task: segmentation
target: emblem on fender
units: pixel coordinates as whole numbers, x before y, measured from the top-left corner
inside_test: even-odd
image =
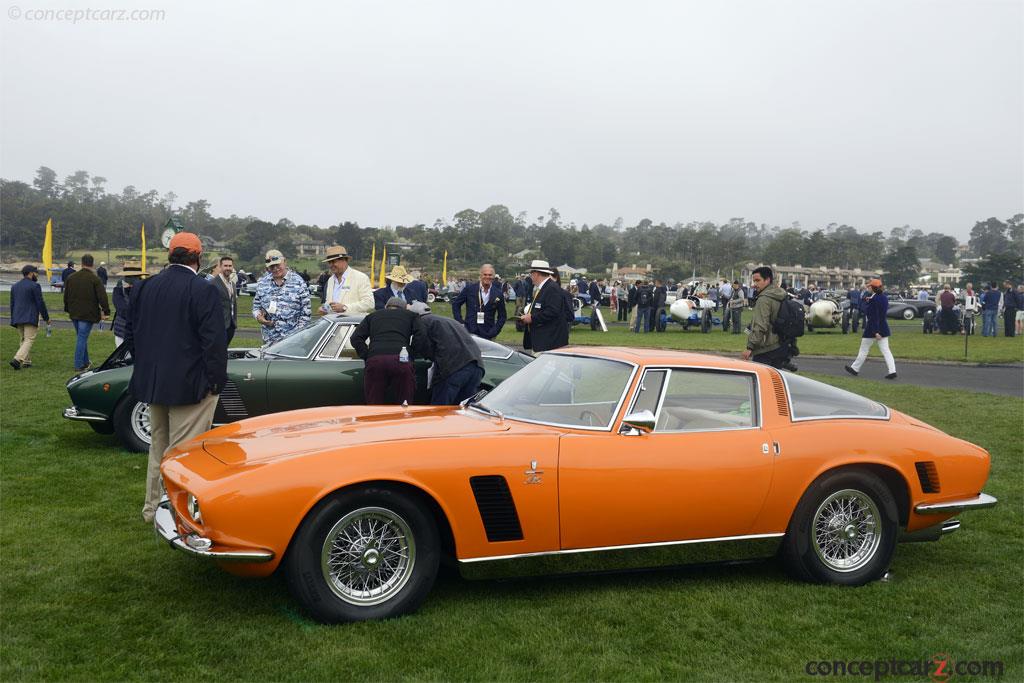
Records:
[[[526,475],[525,484],[541,484],[542,480],[543,470],[538,470],[537,468],[538,464],[536,460],[531,460],[530,468],[523,473]]]

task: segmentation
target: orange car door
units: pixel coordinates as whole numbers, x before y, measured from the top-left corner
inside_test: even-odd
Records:
[[[656,415],[655,431],[632,435],[614,432],[565,434],[559,441],[559,502],[562,549],[611,546],[744,535],[748,534],[763,504],[771,483],[774,457],[771,438],[761,423],[758,381],[754,372],[717,371],[683,368],[647,368],[627,407],[627,413],[648,409]]]

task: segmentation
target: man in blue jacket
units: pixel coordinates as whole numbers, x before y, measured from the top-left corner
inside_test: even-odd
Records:
[[[134,286],[124,341],[134,360],[129,392],[136,401],[149,404],[151,431],[146,496],[142,512],[143,520],[152,523],[160,498],[160,465],[167,450],[210,429],[219,394],[227,382],[227,339],[220,293],[214,284],[197,274],[202,252],[202,243],[195,233],[179,232],[171,240],[168,250],[169,265],[157,275]]]
[[[453,319],[464,325],[469,333],[487,339],[492,339],[499,334],[507,319],[506,303],[500,286],[494,284],[495,270],[491,264],[483,264],[480,269],[479,282],[467,284],[452,302]],[[466,309],[466,316],[464,320],[461,310],[464,305]]]
[[[31,366],[30,352],[37,335],[40,315],[49,325],[49,316],[37,278],[38,269],[33,265],[27,265],[22,268],[22,280],[13,285],[10,292],[10,324],[18,329],[21,340],[19,348],[10,364],[15,370]]]
[[[984,290],[980,298],[982,309],[983,326],[982,337],[996,337],[996,323],[1000,300],[1000,292],[990,283],[983,284]]]

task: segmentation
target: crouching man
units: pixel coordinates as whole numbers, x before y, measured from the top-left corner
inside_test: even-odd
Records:
[[[464,326],[452,319],[430,314],[430,307],[421,302],[414,302],[408,308],[421,316],[421,324],[427,343],[423,348],[428,358],[433,362],[431,384],[431,405],[457,405],[477,392],[484,373],[482,356],[478,346]]]

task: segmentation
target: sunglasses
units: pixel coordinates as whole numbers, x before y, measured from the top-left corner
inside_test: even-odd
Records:
[[[271,259],[267,258],[269,259],[265,259],[265,263],[270,267],[278,266],[279,265],[283,265],[283,263],[282,262],[270,263],[275,259]]]

